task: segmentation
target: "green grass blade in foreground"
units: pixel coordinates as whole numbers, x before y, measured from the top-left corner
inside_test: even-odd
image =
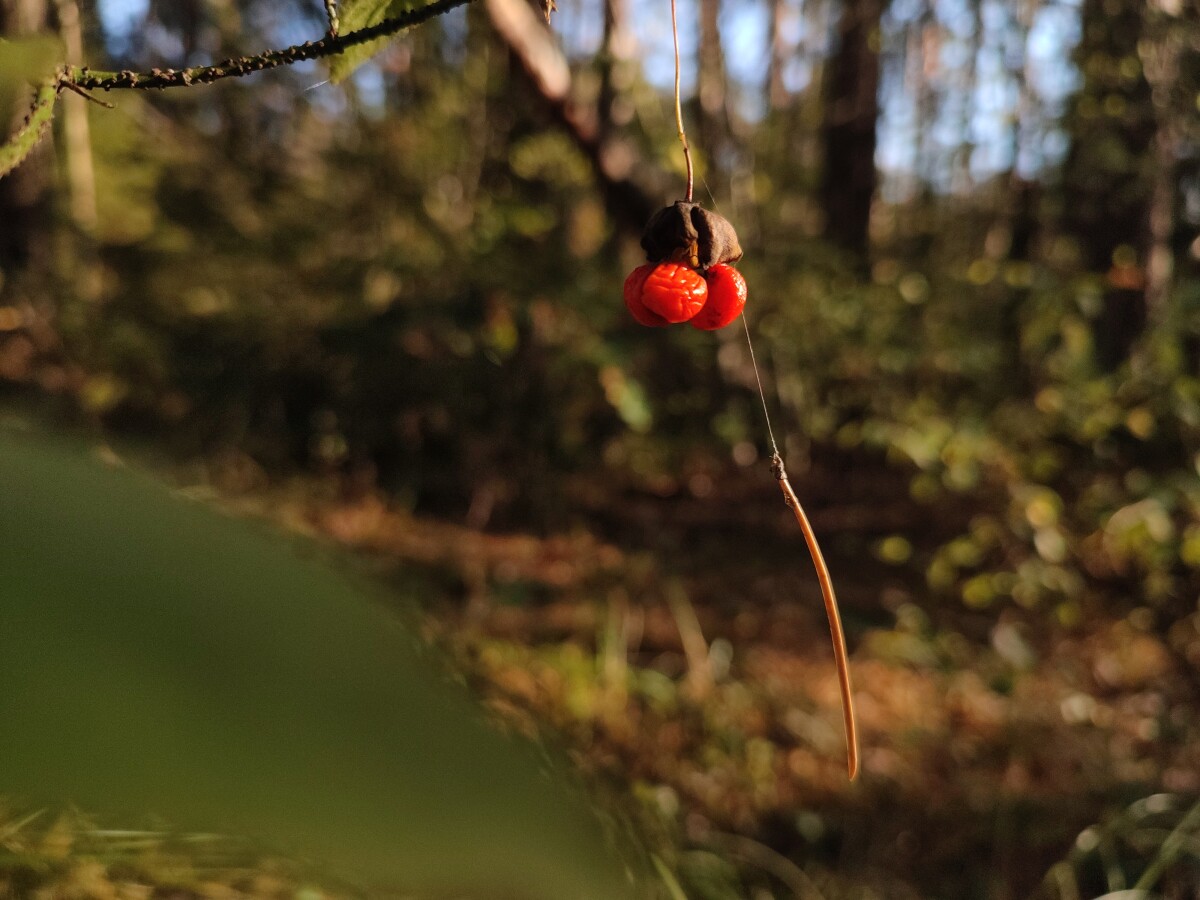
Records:
[[[223,829],[316,861],[361,884],[559,900],[633,895],[579,796],[546,771],[534,749],[489,731],[468,699],[422,666],[412,635],[368,592],[276,536],[176,497],[146,476],[105,465],[84,452],[0,428],[0,763],[0,791],[29,802],[68,801],[107,815],[161,815],[181,829]]]

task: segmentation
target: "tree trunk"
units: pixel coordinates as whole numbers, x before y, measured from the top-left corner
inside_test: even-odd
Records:
[[[97,223],[96,188],[86,99],[68,91],[61,99],[67,179],[69,190],[69,208],[72,221],[84,234],[92,234]],[[79,7],[75,0],[54,0],[67,55],[67,61],[73,65],[85,65],[86,61]]]
[[[1126,0],[1084,0],[1083,32],[1076,58],[1085,79],[1068,118],[1073,143],[1064,168],[1063,189],[1068,229],[1078,242],[1085,268],[1104,280],[1103,301],[1092,325],[1097,365],[1109,372],[1126,360],[1146,324],[1146,253],[1149,245],[1148,232],[1155,121],[1149,86],[1137,62],[1144,22],[1142,5]]]
[[[1025,0],[1017,5],[1011,27],[1018,33],[1021,50],[1019,57],[1013,60],[1010,73],[1017,87],[1017,100],[1010,133],[1010,168],[1004,179],[1008,186],[999,201],[987,243],[990,255],[1003,258],[1013,269],[1016,279],[996,279],[997,300],[1001,314],[1001,335],[1003,358],[1007,365],[1009,393],[1028,396],[1031,386],[1030,373],[1024,362],[1022,317],[1031,295],[1032,268],[1039,225],[1038,209],[1041,201],[1041,183],[1027,179],[1021,171],[1020,162],[1028,128],[1035,119],[1035,99],[1029,84],[1028,40],[1038,0]]]
[[[824,165],[822,199],[826,217],[826,234],[833,242],[865,261],[868,249],[870,213],[877,183],[875,160],[879,75],[878,47],[882,0],[844,0],[838,30],[838,46],[828,66],[825,80]]]
[[[700,18],[697,77],[699,144],[707,159],[710,185],[725,184],[728,179],[728,162],[730,130],[726,106],[727,82],[719,26],[720,0],[698,0]]]
[[[615,128],[628,124],[634,116],[635,107],[628,94],[635,81],[635,69],[632,61],[636,48],[636,41],[629,19],[629,0],[604,0],[604,48],[600,74],[601,80],[598,103],[599,126],[606,139]]]
[[[1027,272],[1033,258],[1038,225],[1037,208],[1040,198],[1040,187],[1038,183],[1026,180],[1013,171],[1009,173],[1007,180],[1009,187],[1008,196],[996,227],[1008,230],[1005,261],[1018,267],[1013,271],[1020,272],[1023,267]],[[997,300],[1000,310],[1000,334],[1007,373],[1006,391],[1011,395],[1027,396],[1030,388],[1029,372],[1024,362],[1022,318],[1030,296],[1030,281],[1026,276],[1008,283],[1003,279],[996,279]]]
[[[769,35],[770,44],[766,82],[766,96],[768,108],[777,110],[787,106],[788,94],[784,80],[783,73],[789,53],[789,48],[783,34],[783,24],[785,13],[785,0],[770,0],[769,7],[770,26]]]
[[[541,99],[548,110],[590,161],[609,212],[613,219],[634,233],[639,233],[651,215],[660,205],[632,176],[636,155],[627,143],[604,139],[596,108],[580,108],[571,97],[571,74],[566,58],[544,24],[525,0],[486,0],[484,6],[493,26],[519,64],[518,70],[527,84]]]
[[[1160,3],[1138,47],[1143,69],[1150,88],[1155,116],[1155,132],[1151,154],[1153,168],[1147,215],[1146,277],[1145,300],[1149,321],[1155,325],[1164,323],[1168,317],[1167,307],[1175,276],[1176,262],[1176,237],[1184,209],[1182,177],[1185,167],[1182,157],[1196,158],[1196,142],[1200,135],[1196,114],[1195,99],[1200,80],[1200,7],[1169,11]]]

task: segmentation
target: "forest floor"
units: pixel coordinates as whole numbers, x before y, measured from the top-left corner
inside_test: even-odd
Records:
[[[799,534],[767,473],[752,469],[717,482],[597,488],[591,479],[569,485],[565,500],[587,524],[557,534],[499,533],[411,515],[369,491],[291,486],[226,499],[236,507],[344,546],[372,561],[372,569],[438,600],[425,605],[428,634],[449,651],[473,687],[509,726],[563,746],[615,808],[628,811],[694,897],[1063,897],[1086,897],[1130,887],[1182,811],[1180,798],[1200,792],[1200,691],[1195,668],[1173,654],[1144,608],[1122,616],[1091,615],[1074,627],[1048,626],[1049,614],[1015,607],[973,612],[951,598],[932,596],[917,571],[880,562],[870,550],[882,534],[902,532],[931,546],[952,532],[970,511],[881,503],[874,498],[903,495],[896,472],[808,473],[795,483],[826,546],[846,622],[862,741],[862,776],[848,782],[836,673],[818,588]]]
[[[848,781],[836,674],[817,584],[799,533],[765,469],[752,468],[721,478],[666,485],[570,483],[563,499],[578,523],[553,534],[500,531],[410,513],[373,490],[308,479],[270,485],[226,464],[201,478],[221,506],[352,551],[374,575],[422,599],[425,631],[505,726],[563,748],[578,765],[600,806],[635,830],[692,898],[1058,898],[1072,900],[1131,887],[1200,789],[1200,688],[1195,667],[1175,656],[1144,609],[1120,616],[1091,615],[1075,627],[1049,626],[1050,615],[1013,606],[976,611],[929,591],[918,569],[882,562],[872,550],[884,534],[906,533],[919,551],[956,533],[971,511],[875,500],[903,495],[901,474],[881,468],[854,474],[811,471],[794,480],[825,546],[844,609],[862,740],[862,772],[856,783]],[[187,852],[155,845],[160,888],[122,878],[123,864],[87,852],[32,892],[0,876],[0,896],[141,897],[329,897],[286,866],[252,863],[190,871]]]

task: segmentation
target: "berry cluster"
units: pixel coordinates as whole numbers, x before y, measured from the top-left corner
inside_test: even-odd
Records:
[[[702,330],[716,330],[730,324],[741,312],[746,302],[747,288],[744,279],[736,269],[724,264],[714,265],[703,275],[685,264],[665,262],[644,264],[631,272],[624,284],[624,303],[634,319],[642,325],[655,327],[684,322]]]
[[[685,322],[704,330],[715,330],[730,324],[743,310],[747,294],[746,282],[730,264],[741,258],[742,252],[735,231],[727,220],[689,201],[679,201],[655,214],[646,227],[641,243],[649,261],[631,272],[624,284],[624,303],[634,319],[642,325],[655,327]]]

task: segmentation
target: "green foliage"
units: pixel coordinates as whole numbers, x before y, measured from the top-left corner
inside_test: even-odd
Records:
[[[89,372],[80,394],[88,408],[112,421],[178,422],[174,439],[186,449],[238,444],[266,466],[375,471],[380,483],[425,510],[463,512],[476,492],[503,482],[497,521],[562,522],[573,512],[545,472],[602,473],[620,483],[670,483],[688,465],[723,467],[735,448],[760,443],[761,419],[739,342],[682,330],[643,332],[626,323],[616,297],[634,252],[614,234],[584,159],[562,133],[535,125],[536,109],[510,90],[472,19],[471,48],[449,79],[436,75],[449,49],[437,23],[401,39],[412,77],[392,88],[393,118],[349,117],[331,139],[326,116],[299,94],[255,133],[253,99],[222,93],[219,114],[236,124],[227,145],[188,142],[195,126],[180,117],[177,134],[151,145],[125,111],[96,117],[103,265],[122,278],[97,281],[99,303],[66,300],[57,325]],[[1104,374],[1094,361],[1100,285],[1069,262],[1010,260],[982,251],[991,207],[959,210],[956,227],[920,262],[910,262],[900,245],[882,248],[869,280],[815,239],[796,239],[811,215],[803,183],[783,176],[794,163],[768,120],[753,208],[727,212],[753,240],[742,267],[751,286],[750,319],[782,405],[781,435],[793,450],[845,454],[859,466],[888,465],[918,508],[983,507],[944,534],[869,537],[862,549],[974,611],[1012,605],[1076,623],[1099,596],[1136,580],[1140,600],[1172,607],[1194,581],[1193,496],[1185,447],[1196,438],[1196,381],[1181,350],[1198,332],[1181,282],[1178,317],[1166,323],[1135,367]]]
[[[1152,791],[1161,768],[1195,769],[1176,737],[1194,733],[1192,702],[1147,674],[1135,689],[1165,712],[1126,714],[1108,692],[1111,672],[1200,660],[1200,479],[1200,289],[1184,218],[1179,219],[1175,280],[1155,323],[1114,362],[1102,359],[1113,279],[1138,277],[1139,253],[1103,240],[1139,240],[1148,186],[1146,85],[1126,52],[1100,60],[1062,124],[1080,141],[1064,183],[1044,172],[1027,210],[1013,212],[1013,172],[966,193],[877,200],[870,267],[822,242],[817,169],[805,137],[820,125],[819,103],[767,109],[761,121],[737,121],[743,155],[695,153],[733,167],[733,189],[702,163],[721,212],[737,224],[747,251],[748,312],[777,435],[849,599],[851,646],[899,714],[869,726],[878,744],[859,800],[810,798],[828,788],[812,747],[841,750],[812,706],[811,667],[773,671],[762,659],[806,649],[807,630],[785,617],[808,600],[763,460],[762,412],[741,331],[643,330],[629,323],[620,305],[620,282],[641,256],[585,155],[513,76],[508,57],[475,6],[464,19],[402,35],[381,79],[348,79],[336,93],[284,72],[268,87],[234,86],[125,99],[118,112],[92,117],[100,217],[93,244],[75,244],[67,227],[53,232],[54,265],[7,280],[0,306],[0,378],[67,396],[110,427],[156,434],[183,459],[204,459],[237,490],[307,472],[334,496],[364,492],[402,510],[471,522],[473,529],[595,533],[655,559],[624,557],[629,596],[654,595],[665,574],[688,573],[700,608],[722,623],[734,673],[702,704],[686,696],[678,648],[648,647],[671,628],[650,621],[619,692],[596,675],[608,662],[584,647],[618,639],[577,634],[517,662],[564,689],[556,701],[589,754],[667,763],[644,788],[662,804],[671,845],[700,840],[682,828],[706,816],[781,848],[808,870],[864,864],[826,897],[863,895],[862,878],[878,877],[883,896],[966,896],[994,892],[1008,806],[1033,805],[1019,869],[1030,884],[1104,803]],[[636,176],[680,166],[668,104],[649,87],[577,60],[580,108],[612,86]],[[723,897],[780,881],[697,848],[662,856],[687,895]],[[536,619],[563,591],[520,579],[482,587],[456,572],[442,590],[486,598]],[[344,4],[342,33],[396,12],[395,4]],[[1109,627],[1131,659],[1105,665],[1084,653]],[[1099,728],[1106,714],[1147,735],[1155,740]],[[925,724],[950,694],[955,705],[940,727]],[[627,728],[604,746],[605,715]],[[894,868],[915,859],[909,894]],[[814,812],[795,814],[787,780]],[[1142,851],[1167,834],[1157,825],[1139,840]],[[1128,862],[1129,884],[1149,855]]]
[[[386,19],[411,10],[417,5],[409,0],[344,0],[338,4],[338,14],[341,34],[345,34],[378,24]],[[345,52],[330,59],[331,80],[335,83],[341,82],[350,76],[359,66],[377,53],[395,38],[384,38],[350,48]]]
[[[29,85],[41,84],[51,78],[56,67],[65,57],[60,41],[46,35],[16,39],[0,39],[0,101],[6,108],[14,102],[19,92]]]

